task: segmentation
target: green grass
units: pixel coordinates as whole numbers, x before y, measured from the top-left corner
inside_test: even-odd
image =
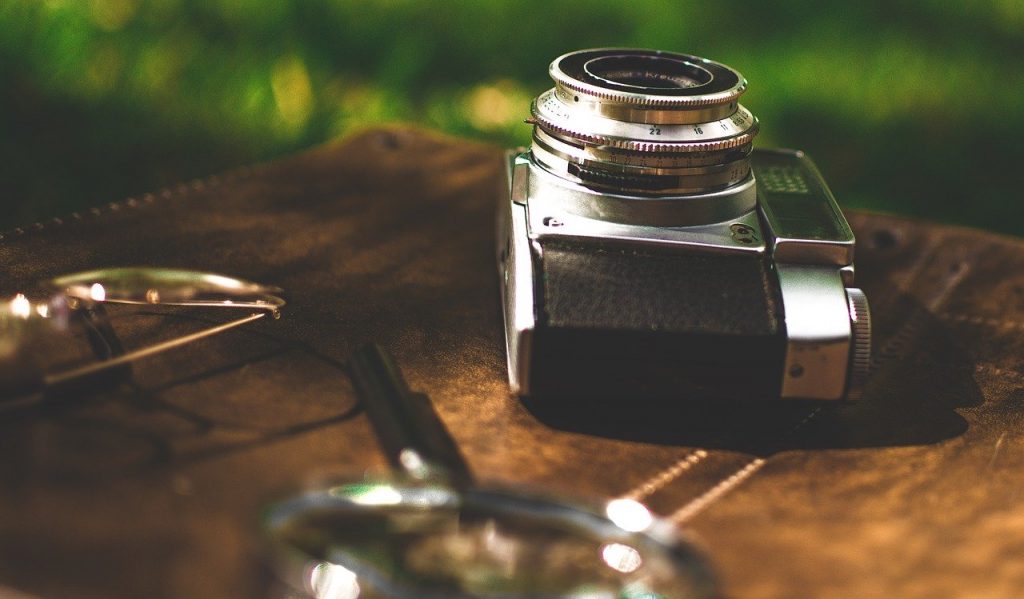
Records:
[[[526,144],[530,129],[522,123],[531,97],[549,86],[547,63],[564,51],[595,46],[642,46],[700,54],[737,67],[751,83],[743,101],[763,122],[759,144],[803,148],[815,158],[844,206],[899,212],[1018,234],[1024,233],[1024,209],[1015,197],[1024,151],[1024,4],[1011,0],[955,3],[810,1],[722,3],[653,0],[574,2],[566,0],[380,1],[275,0],[7,0],[0,3],[0,167],[3,177],[0,227],[7,228],[237,165],[290,153],[368,125],[402,120],[504,145]]]

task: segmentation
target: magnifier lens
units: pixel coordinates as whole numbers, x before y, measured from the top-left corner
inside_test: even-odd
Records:
[[[310,559],[306,570],[306,590],[317,599],[423,598],[557,597],[587,599],[661,599],[706,596],[708,576],[699,560],[680,545],[662,545],[646,535],[623,530],[597,514],[544,501],[480,490],[470,490],[461,497],[450,489],[396,487],[385,485],[350,485],[329,490],[331,501],[317,500],[307,502],[304,509],[278,514],[277,525],[270,525],[274,536]]]

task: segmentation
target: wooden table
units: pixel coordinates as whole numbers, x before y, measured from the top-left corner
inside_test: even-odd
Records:
[[[626,404],[585,411],[524,404],[508,394],[493,249],[493,213],[500,184],[501,149],[406,129],[375,130],[294,157],[172,188],[4,234],[0,240],[1,290],[6,296],[54,275],[105,266],[140,264],[211,270],[279,285],[291,296],[284,316],[137,364],[130,383],[0,419],[0,597],[260,597],[270,585],[261,556],[260,513],[271,501],[323,480],[385,469],[371,430],[353,397],[343,363],[354,346],[373,339],[394,352],[413,388],[427,392],[476,472],[488,480],[592,499],[631,494],[678,521],[715,563],[728,597],[1020,597],[1024,584],[1024,244],[1014,238],[884,216],[852,214],[858,241],[858,277],[876,312],[876,365],[863,402],[816,408],[773,403],[736,410],[678,404],[653,413],[631,411]],[[191,313],[115,316],[113,325],[130,347],[199,326]]]

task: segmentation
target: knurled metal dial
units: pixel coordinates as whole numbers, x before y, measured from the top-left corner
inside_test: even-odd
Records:
[[[654,124],[618,121],[590,113],[576,110],[559,100],[553,88],[537,97],[531,107],[532,116],[537,125],[553,134],[578,142],[637,152],[662,152],[671,153],[704,152],[729,149],[749,144],[757,134],[759,126],[758,121],[748,110],[740,106],[728,117],[713,122],[684,124]]]
[[[664,196],[712,193],[739,185],[749,177],[749,150],[759,127],[756,117],[737,102],[747,83],[738,72],[722,64],[691,55],[648,50],[611,48],[573,52],[557,58],[549,69],[556,86],[539,95],[530,107],[535,131],[532,151],[544,168],[565,179],[593,188],[617,193]]]
[[[870,310],[867,298],[863,291],[857,288],[848,288],[846,292],[849,305],[852,331],[852,338],[847,390],[847,399],[855,400],[860,398],[865,384],[871,369],[871,347],[872,343]]]

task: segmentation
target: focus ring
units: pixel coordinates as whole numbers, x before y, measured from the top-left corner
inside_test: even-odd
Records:
[[[533,115],[537,125],[549,133],[562,137],[567,137],[593,144],[612,147],[625,150],[641,152],[672,152],[676,153],[691,152],[702,152],[731,149],[751,143],[758,131],[758,123],[755,116],[753,124],[743,133],[735,137],[721,139],[705,142],[683,142],[667,143],[643,141],[632,139],[625,139],[589,133],[579,130],[571,129],[558,125],[534,111]]]

